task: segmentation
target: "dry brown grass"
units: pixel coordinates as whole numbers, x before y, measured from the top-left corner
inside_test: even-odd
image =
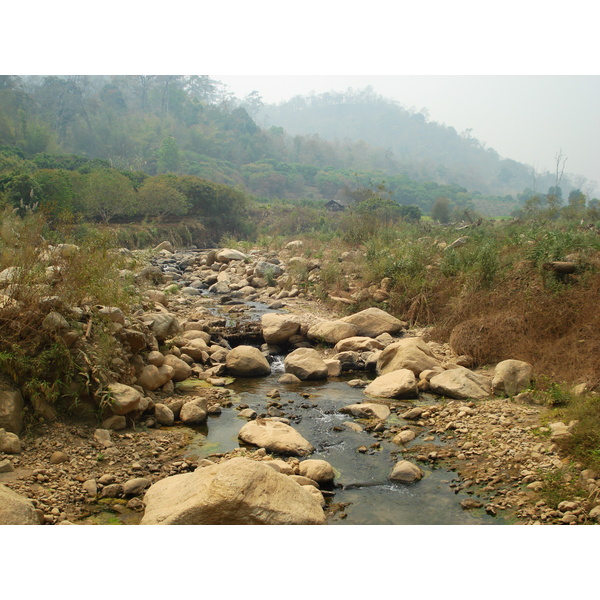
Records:
[[[594,386],[600,385],[600,312],[597,307],[600,296],[600,274],[592,275],[584,281],[548,291],[532,273],[528,278],[514,278],[491,290],[481,290],[464,295],[454,302],[448,304],[432,333],[432,339],[448,339],[456,353],[471,355],[480,366],[511,358],[527,361],[533,365],[535,371],[555,380],[573,383],[585,382]]]

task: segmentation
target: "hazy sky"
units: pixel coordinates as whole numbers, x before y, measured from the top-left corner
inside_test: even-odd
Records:
[[[171,0],[168,11],[141,10],[139,3],[105,0],[102,12],[75,0],[57,0],[53,3],[36,3],[35,20],[28,3],[9,3],[3,9],[3,20],[16,26],[6,27],[0,40],[3,74],[206,74],[227,84],[238,97],[256,89],[267,102],[281,101],[298,94],[372,86],[377,93],[400,102],[404,107],[427,108],[431,119],[453,127],[460,132],[470,127],[472,135],[504,156],[554,173],[557,151],[567,157],[565,172],[580,174],[600,184],[600,153],[596,147],[600,136],[600,74],[597,44],[598,20],[590,0],[572,0],[567,4],[528,0],[504,0],[501,5],[489,5],[478,0],[431,0],[420,2],[373,0],[360,5],[342,0],[305,0],[300,5],[276,0],[229,0],[225,3],[191,3],[186,0]]]
[[[430,119],[453,127],[459,132],[472,128],[471,135],[497,151],[500,155],[553,173],[556,168],[556,156],[561,150],[566,159],[565,172],[584,176],[590,181],[600,182],[600,76],[467,76],[323,75],[268,76],[262,75],[210,75],[215,79],[226,84],[236,96],[242,97],[254,90],[258,91],[266,103],[279,102],[298,94],[304,95],[311,92],[344,91],[350,87],[358,89],[371,85],[378,94],[398,101],[407,108],[428,108]]]

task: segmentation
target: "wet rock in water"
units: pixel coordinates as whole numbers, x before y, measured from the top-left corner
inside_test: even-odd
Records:
[[[299,348],[287,355],[284,361],[284,367],[287,373],[292,373],[302,380],[320,380],[327,379],[329,373],[327,367],[317,350],[310,348]]]
[[[483,503],[474,499],[470,498],[468,498],[461,501],[460,504],[464,511],[465,510],[469,510],[479,508],[483,507]]]
[[[355,417],[360,418],[376,418],[382,420],[386,420],[391,414],[389,407],[383,404],[371,403],[363,403],[357,404],[348,405],[339,409],[342,414],[350,414]]]
[[[0,525],[40,525],[38,514],[31,501],[7,487],[0,484]]]
[[[299,475],[306,477],[320,484],[330,484],[335,479],[335,472],[332,466],[327,461],[319,459],[306,459],[308,460],[301,461],[299,465]]]
[[[524,361],[514,360],[504,360],[496,365],[492,382],[492,390],[494,394],[506,393],[509,396],[513,396],[529,388],[531,384],[532,370],[532,366]]]
[[[406,324],[388,313],[378,308],[372,307],[341,319],[356,326],[357,330],[355,335],[375,338],[384,333],[394,334],[406,328]]]
[[[324,363],[326,364],[328,371],[328,376],[333,377],[339,377],[342,372],[342,366],[340,361],[336,359],[324,359]]]
[[[418,398],[419,394],[417,387],[417,382],[414,372],[408,369],[401,369],[389,372],[376,378],[365,388],[364,393],[371,396],[397,399],[404,398]]]
[[[486,380],[467,369],[463,367],[458,367],[444,372],[431,378],[429,383],[431,391],[440,395],[458,399],[481,399],[486,398],[490,395],[491,390]]]
[[[256,411],[250,408],[245,408],[247,409],[242,409],[238,414],[239,417],[247,419],[252,420],[257,418],[257,414]]]
[[[305,456],[314,452],[314,447],[292,427],[278,420],[266,419],[259,418],[244,425],[238,434],[238,438],[243,442],[247,444],[263,448],[268,452],[272,452],[285,455]]]
[[[254,347],[241,345],[235,348],[227,354],[226,363],[227,368],[230,374],[234,376],[247,377],[258,377],[268,375],[272,372],[268,361],[260,351],[260,350]]]
[[[415,464],[409,461],[401,460],[392,468],[389,477],[390,480],[405,483],[411,483],[420,480],[424,474],[422,470]]]
[[[286,373],[279,377],[278,379],[278,383],[285,384],[296,384],[301,383],[301,380],[296,376],[291,373]]]
[[[196,397],[184,403],[179,413],[179,419],[185,424],[201,424],[207,421],[208,415],[207,399],[205,398]]]
[[[407,429],[400,432],[392,438],[392,442],[396,444],[403,445],[411,441],[416,437],[415,433],[411,430]]]
[[[234,458],[226,462],[198,469],[192,473],[177,475],[159,481],[150,487],[144,498],[146,509],[141,524],[217,525],[268,524],[277,525],[300,524],[325,524],[325,516],[319,502],[314,496],[287,476],[277,472],[271,466],[245,458]]]

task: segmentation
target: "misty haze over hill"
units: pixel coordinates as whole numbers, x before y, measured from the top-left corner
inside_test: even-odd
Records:
[[[420,181],[428,180],[440,183],[453,184],[486,194],[515,195],[527,189],[543,193],[556,182],[556,173],[538,172],[532,167],[499,155],[494,149],[472,136],[472,130],[458,131],[453,127],[430,120],[426,109],[406,109],[399,102],[377,95],[370,86],[361,90],[350,89],[345,92],[331,92],[294,97],[287,101],[276,104],[267,104],[254,111],[256,121],[263,127],[281,127],[290,135],[317,135],[329,141],[363,141],[371,146],[385,150],[389,160],[386,167]],[[576,183],[563,176],[561,183],[565,188],[575,187]]]

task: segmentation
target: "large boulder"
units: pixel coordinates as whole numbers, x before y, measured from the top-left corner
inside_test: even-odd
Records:
[[[376,418],[380,420],[385,420],[390,416],[391,412],[388,406],[384,404],[372,403],[360,403],[356,404],[348,405],[339,409],[342,414],[349,414],[357,418]]]
[[[37,513],[31,501],[15,492],[5,486],[0,484],[0,525],[39,525],[40,523]]]
[[[152,333],[160,343],[166,340],[166,339],[175,335],[180,331],[180,326],[178,321],[176,315],[166,312],[162,313],[149,313],[142,316],[141,319],[150,329]]]
[[[21,451],[21,443],[20,439],[17,434],[10,432],[4,431],[6,430],[0,428],[0,452],[7,454],[19,454]]]
[[[142,396],[139,391],[132,387],[121,383],[113,383],[107,386],[107,387],[111,400],[110,407],[113,413],[117,415],[125,415],[137,409],[140,405],[142,398]]]
[[[314,447],[291,426],[277,420],[265,419],[260,418],[249,422],[242,427],[238,434],[238,438],[244,443],[261,448],[265,448],[268,452],[272,452],[284,455],[306,456],[314,451]]]
[[[389,398],[418,398],[419,394],[417,387],[417,382],[414,372],[408,369],[402,369],[390,372],[375,379],[365,388],[364,393],[371,396]]]
[[[403,483],[411,483],[419,480],[423,477],[424,473],[417,465],[405,460],[401,460],[395,464],[390,473],[389,480],[396,481]]]
[[[488,397],[491,392],[490,386],[486,380],[467,368],[461,367],[447,370],[442,373],[431,378],[429,382],[430,390],[435,393],[448,397],[458,399],[482,399]]]
[[[138,377],[136,383],[141,386],[144,390],[154,391],[172,379],[174,370],[171,366],[163,364],[160,367],[150,364],[144,367],[141,373]]]
[[[24,402],[20,391],[5,383],[0,379],[0,427],[10,432],[17,434],[21,433],[23,426],[23,414]]]
[[[331,464],[324,460],[318,459],[307,459],[299,463],[299,475],[306,477],[316,482],[321,485],[327,485],[332,483],[335,477],[335,472]]]
[[[318,500],[292,479],[263,463],[243,458],[234,458],[226,462],[197,469],[193,472],[165,478],[152,485],[144,496],[145,510],[141,525],[163,524],[168,525],[244,525],[248,524],[293,525],[325,524],[325,516]]]
[[[172,381],[177,382],[183,381],[191,376],[192,370],[190,366],[184,361],[174,355],[165,355],[165,360],[164,364],[170,366],[173,370],[172,377]]]
[[[302,380],[318,380],[327,379],[329,371],[327,365],[316,350],[311,348],[298,348],[284,358],[284,368],[287,373],[292,373]]]
[[[228,353],[226,359],[226,365],[229,373],[234,376],[247,377],[258,377],[270,374],[271,369],[268,361],[259,349],[249,346],[242,345],[235,348]]]
[[[509,359],[501,362],[496,365],[492,382],[492,389],[493,393],[498,394],[504,393],[509,396],[513,396],[529,388],[531,384],[532,371],[532,367],[529,363],[522,361]]]
[[[358,352],[363,352],[375,350],[383,350],[386,346],[379,341],[373,338],[362,336],[353,336],[343,339],[335,344],[334,351],[338,353],[349,351]]]
[[[315,341],[334,345],[344,339],[356,336],[357,328],[355,325],[339,320],[323,321],[311,326],[308,330],[306,335],[310,339]]]
[[[341,319],[344,321],[355,325],[357,329],[356,336],[376,337],[383,333],[395,334],[407,327],[406,324],[388,313],[376,307],[372,307]]]
[[[179,418],[183,423],[188,425],[205,423],[208,416],[208,403],[206,398],[196,397],[184,403],[179,412]]]
[[[299,317],[293,315],[270,313],[266,313],[261,318],[262,331],[265,342],[272,345],[281,345],[287,343],[291,336],[298,334],[301,324]]]
[[[234,260],[244,260],[247,258],[245,254],[237,250],[233,249],[229,249],[225,248],[220,250],[216,253],[216,261],[220,263],[228,263]]]
[[[417,377],[423,371],[441,366],[439,362],[435,357],[431,349],[426,342],[419,338],[413,338],[407,338],[391,344],[384,349],[379,356],[377,363],[377,374],[382,375],[401,369],[410,369]]]

